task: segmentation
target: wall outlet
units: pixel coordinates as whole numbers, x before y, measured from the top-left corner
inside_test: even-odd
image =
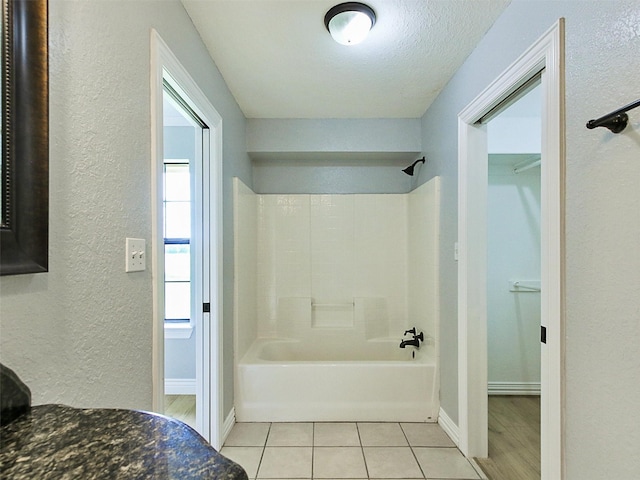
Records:
[[[125,271],[128,272],[144,271],[146,268],[146,243],[144,239],[126,238],[126,258]]]

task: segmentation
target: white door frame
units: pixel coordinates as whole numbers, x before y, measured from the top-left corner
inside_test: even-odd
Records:
[[[203,140],[204,148],[210,160],[203,164],[203,181],[209,184],[203,189],[208,198],[203,198],[204,214],[202,225],[209,225],[209,230],[202,232],[204,247],[203,261],[209,266],[209,275],[204,277],[202,288],[202,302],[210,304],[210,313],[203,313],[196,325],[196,372],[198,388],[197,397],[201,405],[203,423],[199,425],[204,436],[216,448],[221,448],[223,431],[223,381],[222,322],[223,315],[222,242],[222,118],[156,31],[151,30],[151,117],[152,225],[153,330],[153,411],[164,413],[164,276],[163,243],[162,201],[163,131],[163,78],[168,76],[172,87],[188,102],[189,106],[208,127],[208,133]]]
[[[487,346],[487,204],[488,164],[486,126],[477,122],[529,80],[542,71],[541,85],[543,99],[542,122],[541,204],[541,325],[546,326],[547,342],[541,346],[541,480],[559,480],[563,478],[562,464],[563,446],[563,397],[564,237],[564,172],[565,166],[564,101],[564,18],[560,20],[549,30],[460,113],[458,123],[459,155],[458,199],[459,203],[458,326],[459,448],[468,457],[488,457]]]

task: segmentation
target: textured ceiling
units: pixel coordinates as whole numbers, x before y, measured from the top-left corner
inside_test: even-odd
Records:
[[[366,0],[376,13],[377,22],[364,43],[349,47],[337,44],[326,31],[323,21],[325,13],[339,0],[181,0],[240,107],[248,118],[419,118],[511,0]]]

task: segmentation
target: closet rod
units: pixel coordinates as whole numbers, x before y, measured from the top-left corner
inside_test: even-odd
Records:
[[[311,304],[312,308],[324,307],[325,308],[344,308],[353,307],[355,306],[355,302],[335,303],[318,303],[312,302]]]
[[[589,120],[585,126],[589,129],[593,129],[601,126],[607,128],[614,133],[620,133],[625,129],[628,123],[628,116],[626,112],[639,106],[640,106],[640,99],[608,114],[596,119]]]
[[[517,174],[530,169],[537,166],[541,165],[541,158],[538,157],[537,159],[533,159],[522,162],[515,165],[514,164],[513,172]]]

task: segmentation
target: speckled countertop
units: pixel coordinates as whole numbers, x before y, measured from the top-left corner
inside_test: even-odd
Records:
[[[7,479],[182,479],[205,479],[247,480],[247,475],[240,466],[221,455],[190,427],[179,421],[159,415],[138,411],[114,409],[79,409],[58,405],[33,406],[31,410],[0,430],[0,478]]]

